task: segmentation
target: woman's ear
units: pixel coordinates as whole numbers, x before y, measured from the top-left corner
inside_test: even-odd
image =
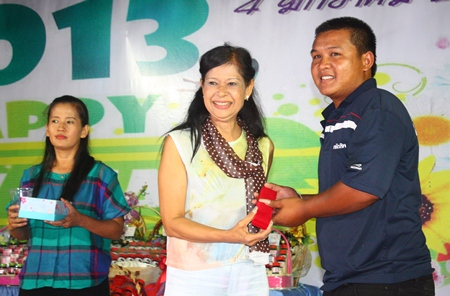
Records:
[[[88,136],[90,127],[89,125],[85,125],[82,129],[81,133],[80,138],[86,138]]]
[[[247,87],[246,88],[246,97],[250,97],[252,93],[254,86],[254,79],[251,79]]]

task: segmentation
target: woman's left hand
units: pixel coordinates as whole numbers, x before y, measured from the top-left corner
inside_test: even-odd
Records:
[[[238,243],[242,243],[248,246],[252,246],[268,237],[268,236],[272,230],[272,221],[270,221],[268,228],[265,230],[261,229],[256,233],[250,233],[248,230],[248,224],[251,222],[255,215],[257,210],[256,206],[248,215],[241,220],[232,228],[227,231],[234,238],[229,242]]]
[[[80,226],[80,222],[82,218],[82,214],[77,211],[72,205],[70,202],[62,198],[61,197],[61,201],[63,201],[69,211],[68,215],[64,218],[60,220],[56,221],[44,221],[47,223],[54,226],[58,226],[62,227],[67,228],[75,226]]]

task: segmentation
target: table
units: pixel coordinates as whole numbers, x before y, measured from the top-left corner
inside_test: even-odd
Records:
[[[272,296],[321,296],[322,294],[321,290],[317,287],[309,285],[307,285],[299,283],[300,284],[296,287],[291,288],[287,289],[271,289],[269,295]]]
[[[299,284],[299,286],[288,289],[270,290],[269,296],[321,296],[322,294],[319,288],[314,286]],[[19,286],[0,286],[0,296],[17,296],[19,293]]]

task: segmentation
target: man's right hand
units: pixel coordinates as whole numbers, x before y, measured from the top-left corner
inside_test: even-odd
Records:
[[[277,192],[276,200],[287,198],[294,197],[299,197],[298,193],[292,188],[271,183],[266,183],[264,186]]]
[[[301,213],[303,213],[303,203],[304,201],[293,188],[278,185],[270,183],[263,185],[277,192],[276,200],[273,201],[265,199],[259,199],[259,201],[264,203],[273,208],[274,210],[273,219],[274,225],[294,227],[298,226],[306,222],[309,218],[304,217]]]

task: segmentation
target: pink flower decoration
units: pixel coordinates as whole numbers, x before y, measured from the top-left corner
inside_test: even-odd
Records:
[[[445,49],[449,47],[450,47],[450,40],[444,37],[442,37],[437,41],[436,46],[441,49]]]
[[[127,203],[130,208],[131,206],[131,211],[127,214],[124,217],[124,221],[125,225],[134,223],[135,222],[139,221],[140,217],[140,213],[135,209],[135,207],[139,208],[138,204],[139,200],[140,197],[146,194],[147,185],[144,185],[141,189],[138,194],[135,193],[130,191],[124,192],[124,195]]]
[[[131,207],[136,206],[138,203],[138,196],[133,192],[125,192],[124,194],[128,205]]]

